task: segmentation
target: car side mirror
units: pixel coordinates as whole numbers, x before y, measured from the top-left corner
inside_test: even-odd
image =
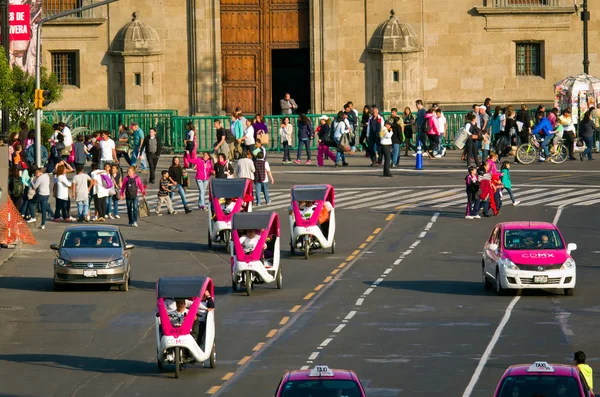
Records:
[[[56,244],[51,244],[50,247],[51,250],[58,250],[58,245]]]
[[[125,250],[130,250],[134,248],[135,247],[134,244],[126,244],[125,246]]]
[[[498,244],[490,244],[488,247],[489,249],[493,251],[497,251],[499,247],[498,248]]]
[[[567,250],[569,254],[573,251],[577,250],[577,244],[573,243],[569,243],[567,246]]]

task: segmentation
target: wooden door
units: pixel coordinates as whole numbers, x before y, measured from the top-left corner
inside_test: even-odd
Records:
[[[237,107],[241,107],[243,112],[248,114],[259,112],[269,115],[271,108],[271,49],[307,48],[309,44],[309,0],[221,0],[221,39],[223,78],[223,98],[224,110],[230,114]]]

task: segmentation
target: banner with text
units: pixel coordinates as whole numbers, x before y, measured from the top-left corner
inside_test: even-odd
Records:
[[[26,72],[32,75],[35,74],[36,42],[36,36],[39,23],[42,17],[42,8],[43,0],[10,0],[9,11],[10,64],[21,68]]]

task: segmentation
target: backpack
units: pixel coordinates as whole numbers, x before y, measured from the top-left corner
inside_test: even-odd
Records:
[[[133,178],[129,177],[127,183],[125,191],[126,195],[126,198],[132,199],[137,197],[137,189],[138,191],[137,181],[138,175]]]
[[[319,139],[328,146],[334,146],[333,131],[337,123],[333,122],[335,123],[327,129],[327,130],[323,132],[323,128],[322,126],[319,132]]]
[[[109,175],[105,174],[101,174],[102,184],[105,189],[110,189],[113,187],[113,183],[111,178]]]
[[[11,194],[14,198],[18,198],[22,196],[24,192],[24,185],[22,181],[21,177],[14,177],[12,180],[12,189]]]
[[[235,142],[235,137],[231,130],[232,129],[225,129],[226,139],[225,138],[226,143],[231,143]]]

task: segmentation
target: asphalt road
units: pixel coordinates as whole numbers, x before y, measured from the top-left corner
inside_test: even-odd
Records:
[[[522,192],[523,206],[506,206],[499,217],[472,221],[465,220],[461,205],[445,206],[444,197],[457,202],[464,175],[459,165],[445,158],[422,172],[398,171],[391,180],[373,175],[377,171],[362,167],[343,169],[274,166],[276,185],[271,188],[281,193],[272,205],[282,217],[284,288],[278,291],[273,285],[258,286],[251,297],[230,292],[229,258],[221,246],[209,251],[206,245],[206,213],[144,218],[138,228],[122,228],[127,241],[136,244],[130,292],[82,287],[57,294],[52,285],[52,253],[47,247],[59,237],[64,226],[52,223],[45,231],[36,231],[39,246],[26,246],[0,269],[0,396],[150,396],[168,393],[180,395],[272,396],[283,370],[322,364],[355,370],[372,396],[433,395],[462,396],[471,382],[473,396],[490,396],[506,366],[542,360],[570,364],[573,350],[586,350],[592,368],[599,357],[595,330],[600,326],[600,311],[594,291],[600,268],[596,263],[599,226],[595,219],[599,204],[578,205],[600,188],[599,171],[589,163],[571,162],[559,167],[543,164],[525,168],[514,167],[513,182]],[[507,220],[554,220],[560,203],[566,203],[557,222],[568,242],[577,242],[578,285],[573,298],[545,291],[501,298],[483,290],[480,279],[481,250],[494,223]],[[153,320],[155,279],[167,275],[210,275],[217,285],[217,369],[189,366],[178,381],[169,369],[163,372],[156,370]],[[336,254],[320,253],[307,260],[289,255],[287,217],[282,203],[291,184],[331,182],[348,196],[340,196]],[[479,376],[472,377],[511,302],[515,305]],[[413,190],[393,201],[395,191]],[[557,194],[555,202],[549,198],[559,189],[571,189]],[[414,194],[422,200],[401,199]],[[349,193],[363,189],[357,197]],[[114,223],[126,225],[125,218]]]

